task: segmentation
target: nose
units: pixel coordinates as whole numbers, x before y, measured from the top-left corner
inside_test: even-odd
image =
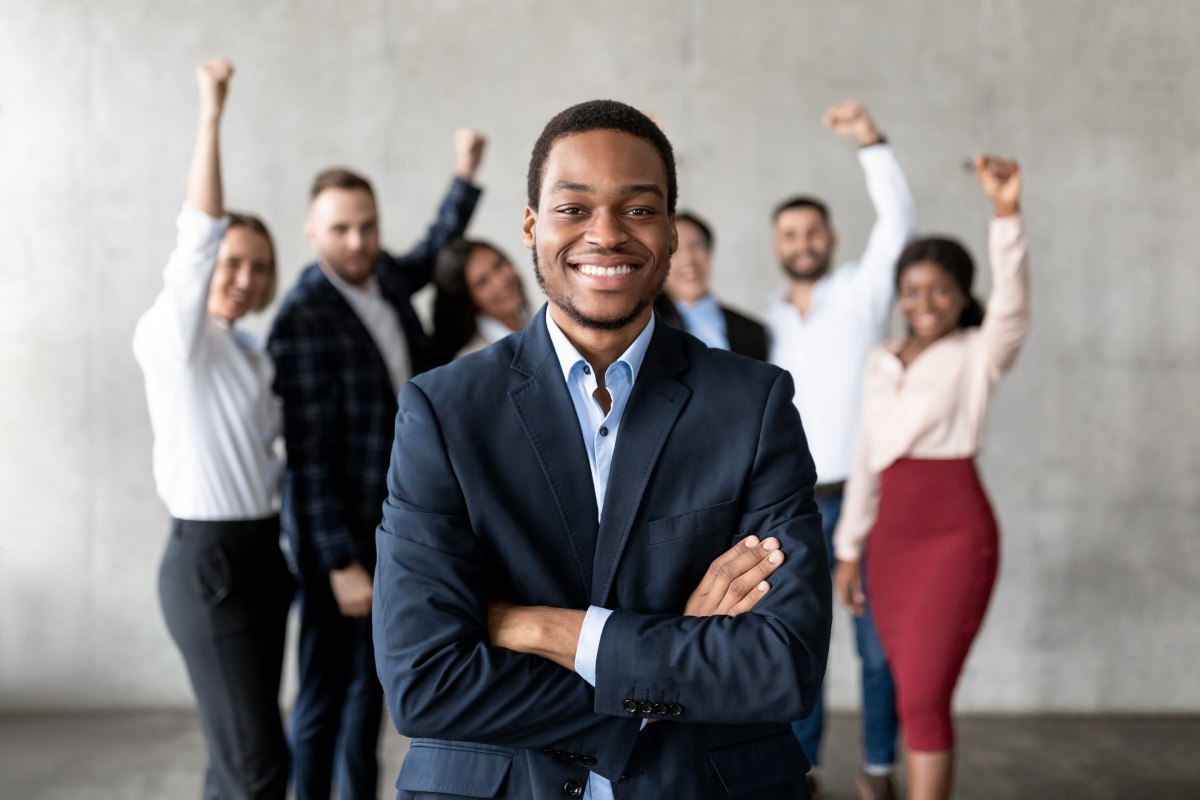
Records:
[[[352,228],[346,235],[346,243],[349,248],[353,250],[358,250],[361,248],[363,239],[361,232]]]
[[[244,290],[249,288],[252,277],[252,267],[249,265],[243,265],[236,270],[234,278],[236,288]]]
[[[586,238],[588,242],[602,249],[611,250],[616,248],[627,240],[627,234],[619,215],[606,209],[600,209],[593,214],[592,223],[587,231]]]

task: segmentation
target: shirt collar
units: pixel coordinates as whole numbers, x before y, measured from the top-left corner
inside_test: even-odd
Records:
[[[380,296],[381,292],[376,276],[373,271],[362,285],[354,285],[344,280],[331,269],[327,269],[322,266],[320,269],[338,291],[345,296],[354,297],[371,298]]]
[[[585,360],[554,320],[548,307],[545,316],[549,334],[565,380],[570,381],[570,373],[574,367]],[[636,381],[650,343],[655,325],[655,315],[651,314],[647,324],[623,354],[617,359],[617,363],[625,363],[631,372],[631,382]]]

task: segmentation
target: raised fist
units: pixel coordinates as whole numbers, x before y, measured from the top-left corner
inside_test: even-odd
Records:
[[[1016,161],[1008,160],[977,154],[974,158],[975,169],[981,187],[993,204],[997,216],[1008,216],[1018,212],[1021,187],[1021,175],[1019,166]]]
[[[471,182],[482,159],[487,139],[479,132],[466,128],[455,130],[454,143],[456,155],[456,174],[465,181]]]
[[[838,134],[855,140],[860,147],[876,143],[882,138],[869,116],[864,106],[856,100],[846,100],[827,109],[823,116],[823,124]]]
[[[218,117],[222,112],[229,85],[233,72],[232,64],[226,58],[220,57],[203,62],[197,66],[195,71],[199,92],[201,107],[204,112]]]

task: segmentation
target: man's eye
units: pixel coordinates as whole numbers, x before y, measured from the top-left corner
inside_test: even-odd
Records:
[[[653,212],[647,208],[633,208],[635,209],[630,209],[627,213],[632,216],[648,216]]]

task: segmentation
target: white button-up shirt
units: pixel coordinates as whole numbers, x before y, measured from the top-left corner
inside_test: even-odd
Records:
[[[398,394],[400,388],[405,381],[412,377],[412,371],[407,340],[394,306],[382,294],[374,273],[360,286],[353,285],[336,275],[333,271],[322,268],[323,272],[340,294],[345,298],[372,338],[387,368],[394,392]]]
[[[764,319],[771,333],[770,362],[789,371],[795,384],[794,403],[799,411],[820,484],[843,482],[850,474],[857,440],[865,362],[869,352],[886,338],[894,290],[894,270],[897,257],[915,232],[916,212],[904,175],[889,146],[882,144],[861,149],[858,154],[877,216],[866,247],[858,261],[846,262],[815,282],[809,313],[804,316],[788,301],[786,288],[775,297]]]

